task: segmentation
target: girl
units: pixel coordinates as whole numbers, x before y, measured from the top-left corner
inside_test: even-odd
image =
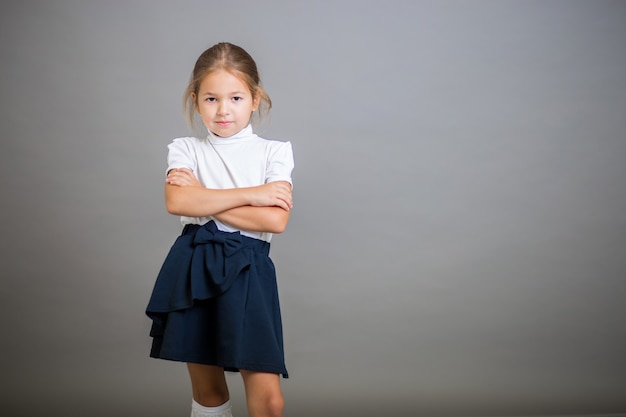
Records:
[[[187,362],[193,393],[191,416],[231,416],[229,393],[223,371],[238,371],[242,375],[250,417],[283,416],[283,398],[280,387],[280,375],[288,377],[284,362],[281,318],[274,266],[268,255],[272,234],[284,232],[292,208],[291,177],[293,159],[291,143],[263,139],[254,134],[250,124],[252,116],[263,106],[269,110],[272,101],[261,87],[256,63],[244,49],[229,43],[219,43],[202,53],[195,65],[184,97],[188,120],[192,126],[196,113],[208,130],[207,138],[188,137],[175,139],[169,146],[165,196],[166,208],[171,214],[180,215],[184,228],[164,261],[147,308],[147,314],[153,320],[151,357]]]

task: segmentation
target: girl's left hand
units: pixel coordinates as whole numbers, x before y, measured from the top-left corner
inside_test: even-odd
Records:
[[[200,183],[191,170],[187,168],[174,168],[169,171],[166,180],[166,184],[178,186],[194,186],[201,187]]]

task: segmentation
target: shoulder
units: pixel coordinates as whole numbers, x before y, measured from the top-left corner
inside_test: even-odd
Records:
[[[260,138],[262,137],[256,136],[256,141],[264,147],[271,153],[278,152],[287,152],[292,153],[292,146],[290,141],[286,141],[270,139]]]
[[[205,140],[201,139],[200,139],[196,137],[177,137],[179,138],[174,138],[170,144],[169,143],[168,147],[181,147],[179,146],[193,147],[197,146],[202,142]]]
[[[180,137],[173,139],[171,143],[167,145],[170,153],[175,152],[195,153],[199,149],[206,145],[207,140],[205,139],[194,137]]]
[[[274,169],[277,167],[282,167],[290,171],[294,165],[294,159],[292,145],[290,141],[274,140],[259,138],[259,139],[264,145],[265,154],[266,160],[270,169]]]
[[[292,146],[290,141],[266,140],[265,149],[266,160],[270,163],[278,163],[285,164],[291,166],[293,165],[293,159],[294,161]]]
[[[175,167],[187,167],[192,169],[196,166],[199,155],[205,154],[202,150],[202,144],[203,140],[195,137],[180,137],[174,139],[168,146],[168,165],[170,168]]]

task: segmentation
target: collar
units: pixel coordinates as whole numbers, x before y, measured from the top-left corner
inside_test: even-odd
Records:
[[[252,139],[256,136],[253,131],[251,124],[250,124],[237,133],[229,137],[221,137],[217,136],[210,131],[208,133],[207,139],[213,144],[228,144],[237,143],[248,140]]]

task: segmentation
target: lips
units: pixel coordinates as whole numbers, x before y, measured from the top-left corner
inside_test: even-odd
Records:
[[[228,121],[217,121],[216,123],[217,125],[222,127],[226,127],[233,123],[234,122]]]

